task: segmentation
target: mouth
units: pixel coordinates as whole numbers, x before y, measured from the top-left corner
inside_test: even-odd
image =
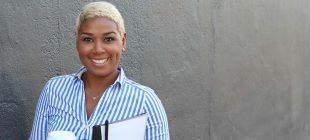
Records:
[[[109,58],[104,58],[106,59],[91,59],[92,62],[96,64],[104,64],[108,62]]]

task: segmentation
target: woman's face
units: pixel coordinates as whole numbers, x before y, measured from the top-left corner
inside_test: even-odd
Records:
[[[120,59],[122,54],[122,50],[125,49],[126,41],[126,34],[120,35],[117,29],[117,25],[113,21],[106,18],[101,17],[99,18],[95,18],[89,19],[82,23],[77,38],[76,45],[79,56],[81,62],[87,69],[87,73],[93,76],[102,77],[106,77],[113,76],[117,75],[117,68],[120,62]]]

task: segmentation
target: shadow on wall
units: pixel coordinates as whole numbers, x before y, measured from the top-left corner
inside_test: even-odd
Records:
[[[25,115],[24,106],[22,103],[22,101],[15,90],[13,89],[19,89],[17,83],[14,79],[10,77],[9,72],[3,72],[1,73],[0,74],[0,90],[1,88],[0,95],[0,139],[3,140],[19,140],[26,139],[25,132],[24,134],[25,128]]]

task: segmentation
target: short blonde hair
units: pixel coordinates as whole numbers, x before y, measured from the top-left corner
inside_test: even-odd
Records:
[[[80,30],[81,24],[87,20],[87,19],[100,17],[104,17],[109,19],[115,22],[117,26],[117,29],[122,37],[125,32],[124,22],[123,18],[117,8],[112,4],[108,2],[102,1],[98,2],[93,2],[86,5],[83,8],[76,20],[76,34],[78,34]]]

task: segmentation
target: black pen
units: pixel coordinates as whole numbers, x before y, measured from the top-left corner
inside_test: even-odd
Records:
[[[94,126],[93,127],[92,140],[102,140],[101,131],[101,126],[100,125],[96,125]]]
[[[108,131],[109,127],[108,120],[106,120],[105,123],[105,140],[108,140]]]

